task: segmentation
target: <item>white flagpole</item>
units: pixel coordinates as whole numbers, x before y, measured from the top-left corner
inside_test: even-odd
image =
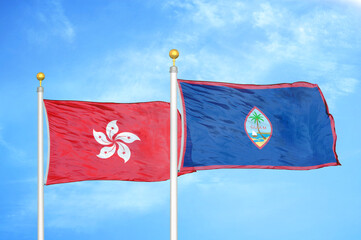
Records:
[[[40,81],[40,85],[37,89],[38,97],[38,240],[44,240],[44,199],[43,166],[44,160],[43,145],[43,94],[44,90],[42,86],[41,85],[43,79],[44,81],[45,76],[43,73],[39,72],[36,77]]]
[[[179,52],[175,49],[173,49],[169,52],[169,56],[173,59],[173,66],[170,67],[170,79],[171,83],[170,104],[170,117],[171,121],[170,132],[170,240],[177,240],[178,235],[177,228],[177,178],[178,174],[177,153],[177,75],[178,69],[175,65],[175,59],[179,56]]]

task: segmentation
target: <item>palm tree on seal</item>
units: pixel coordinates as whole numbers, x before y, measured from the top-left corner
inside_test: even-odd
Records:
[[[266,137],[264,137],[260,131],[259,127],[259,123],[262,122],[264,122],[263,116],[260,114],[258,114],[254,111],[252,116],[249,117],[253,122],[257,124],[258,133],[260,134],[263,139],[266,139]]]

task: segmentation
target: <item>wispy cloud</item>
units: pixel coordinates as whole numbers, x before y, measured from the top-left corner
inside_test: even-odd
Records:
[[[6,140],[3,135],[2,132],[3,131],[1,127],[0,128],[0,152],[2,152],[2,155],[7,156],[8,156],[13,159],[20,160],[25,158],[26,154],[22,149],[19,149],[18,145],[13,145]],[[2,148],[5,150],[1,151],[1,149]]]
[[[102,74],[98,77],[105,77],[110,80],[111,86],[104,92],[100,94],[99,99],[101,101],[107,101],[136,102],[159,100],[167,100],[167,96],[162,95],[163,90],[169,86],[169,77],[167,72],[164,68],[164,66],[170,66],[170,59],[167,55],[169,50],[158,45],[153,48],[139,50],[133,49],[125,51],[116,51],[107,55],[104,62],[100,65],[99,70]]]
[[[348,16],[340,11],[331,8],[321,10],[316,8],[300,16],[296,15],[288,10],[281,7],[272,6],[268,3],[260,5],[260,10],[255,11],[253,15],[255,19],[255,26],[261,28],[267,36],[267,40],[257,42],[258,48],[263,50],[263,56],[268,57],[271,64],[268,69],[271,73],[279,65],[283,64],[290,67],[294,72],[298,74],[297,80],[314,82],[319,84],[325,93],[331,107],[335,107],[335,100],[340,97],[353,93],[358,84],[359,74],[353,60],[355,52],[360,52],[361,35],[353,26],[360,22],[356,16],[350,15]],[[287,72],[287,69],[279,69],[277,73]],[[345,53],[349,53],[349,58],[344,58]],[[276,23],[269,25],[268,23]]]
[[[245,10],[243,2],[227,1],[218,1],[196,0],[188,0],[183,2],[175,1],[168,1],[164,7],[169,8],[175,7],[176,11],[182,10],[178,12],[179,16],[183,15],[185,10],[188,16],[185,20],[186,21],[190,20],[194,23],[196,23],[206,27],[207,28],[212,27],[218,28],[226,26],[228,24],[237,24],[241,23],[244,19],[244,14],[243,14]]]
[[[305,81],[313,82],[325,87],[324,92],[328,92],[327,81],[341,83],[335,85],[336,89],[342,85],[345,79],[353,79],[352,86],[356,87],[359,80],[358,67],[353,59],[361,50],[361,33],[354,27],[361,23],[358,17],[339,8],[321,8],[314,4],[309,6],[303,2],[306,11],[298,11],[273,2],[252,3],[228,1],[217,2],[204,0],[188,0],[183,2],[173,1],[163,3],[163,10],[172,16],[173,28],[154,40],[150,39],[143,48],[118,49],[108,53],[88,64],[83,72],[92,73],[83,78],[88,82],[71,83],[73,89],[79,89],[73,85],[78,83],[80,88],[89,90],[92,94],[89,100],[125,102],[163,100],[169,100],[169,81],[168,68],[170,61],[166,53],[173,47],[180,49],[180,56],[177,62],[180,78],[231,82],[264,84],[282,82]],[[354,92],[339,90],[345,93],[333,95],[340,97]],[[101,88],[102,92],[92,90]]]
[[[169,201],[169,182],[145,183],[130,182],[110,181],[91,181],[84,182],[45,186],[44,190],[45,194],[45,221],[46,228],[70,228],[79,231],[89,231],[89,229],[94,229],[109,218],[116,219],[120,221],[127,221],[122,216],[125,214],[130,214],[134,217],[138,217],[163,208]],[[35,194],[24,198],[17,199],[15,210],[3,216],[4,219],[11,224],[14,228],[6,231],[15,231],[20,225],[31,221],[37,214],[37,200]]]
[[[264,3],[260,4],[260,10],[254,11],[253,14],[254,22],[254,26],[259,27],[271,26],[273,27],[280,26],[284,20],[284,16],[282,12],[271,7],[272,6],[268,3]]]
[[[257,180],[257,177],[251,177],[251,179],[241,181],[235,181],[236,177],[239,180],[239,175],[241,170],[225,170],[216,174],[212,171],[201,171],[195,174],[184,176],[185,178],[179,180],[180,192],[187,192],[187,198],[182,200],[181,204],[185,201],[194,201],[188,203],[186,211],[194,211],[201,208],[204,215],[206,210],[199,206],[205,203],[211,206],[217,206],[217,210],[209,212],[214,218],[227,216],[230,221],[235,221],[241,213],[245,219],[259,218],[276,214],[280,207],[284,207],[290,203],[273,202],[273,203],[264,200],[275,192],[279,193],[295,187],[292,181],[273,180],[267,183],[264,181]],[[220,210],[217,205],[220,201],[230,205],[223,205]],[[196,193],[195,199],[193,200],[188,192]],[[272,205],[273,207],[268,208],[267,205]]]
[[[137,182],[107,181],[89,181],[82,182],[54,185],[44,187],[45,211],[45,228],[64,228],[88,232],[95,229],[110,218],[116,221],[122,221],[126,223],[127,219],[123,215],[131,216],[134,218],[162,209],[169,204],[169,182],[141,183]],[[12,211],[8,210],[2,213],[3,220],[8,223],[5,230],[0,225],[0,231],[15,232],[20,228],[27,227],[32,225],[36,226],[34,221],[37,215],[37,198],[34,194],[37,179],[27,179],[18,181],[12,181],[7,183],[20,185],[27,184],[30,188],[31,194],[27,193],[17,198],[12,204],[16,207],[8,208]]]
[[[88,231],[89,227],[95,227],[101,222],[110,216],[114,218],[114,212],[117,212],[118,216],[125,213],[131,213],[133,216],[146,214],[151,211],[155,211],[167,203],[169,189],[169,185],[165,182],[157,183],[146,183],[116,182],[106,181],[104,182],[90,182],[74,183],[62,185],[57,185],[46,187],[45,196],[46,199],[45,204],[47,223],[48,227],[65,228],[74,228],[78,230],[84,229]]]
[[[73,42],[76,34],[75,31],[74,26],[66,15],[63,7],[60,0],[50,0],[52,1],[43,2],[39,5],[38,10],[35,15],[38,22],[35,28],[30,28],[28,31],[29,38],[33,41],[42,43],[48,41],[49,38],[54,36],[59,37],[64,40],[68,42]]]
[[[357,80],[353,78],[349,78],[345,77],[346,78],[336,79],[331,79],[328,81],[324,83],[320,84],[321,89],[323,92],[328,103],[329,107],[333,108],[336,106],[336,102],[339,97],[345,96],[351,94],[355,92],[358,86],[359,80]]]
[[[298,81],[307,81],[321,83],[331,78],[342,82],[345,74],[358,81],[357,66],[352,63],[343,62],[343,57],[349,50],[351,55],[355,55],[355,51],[360,52],[361,34],[354,26],[361,24],[360,19],[354,14],[345,14],[344,9],[330,8],[307,7],[308,11],[299,11],[269,2],[263,2],[259,4],[245,3],[238,5],[234,2],[222,4],[209,1],[190,0],[183,3],[173,2],[165,6],[171,5],[176,12],[182,9],[181,16],[178,25],[188,27],[182,34],[187,45],[186,49],[193,53],[182,59],[184,65],[181,74],[191,75],[188,71],[193,73],[194,78],[209,80],[256,83],[266,83]],[[340,72],[346,65],[349,67],[347,72]],[[232,14],[233,9],[243,17]],[[192,19],[194,15],[198,15],[197,20]],[[213,44],[207,44],[205,38]],[[334,69],[334,72],[329,72],[330,68]],[[193,24],[188,24],[190,18]],[[178,42],[175,36],[173,41]],[[209,4],[211,8],[206,8]],[[238,44],[240,48],[235,48]]]
[[[331,1],[338,2],[340,3],[349,4],[353,6],[360,7],[361,9],[361,1],[359,0],[328,0]]]

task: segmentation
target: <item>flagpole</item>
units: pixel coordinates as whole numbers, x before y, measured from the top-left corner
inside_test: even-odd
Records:
[[[175,59],[179,56],[179,52],[175,49],[170,50],[169,55],[173,60],[173,66],[170,67],[171,94],[170,101],[170,117],[171,121],[170,132],[170,240],[177,240],[178,235],[177,228],[177,178],[178,174],[177,153],[177,77],[178,69],[175,65]]]
[[[38,97],[38,240],[44,240],[44,199],[43,166],[44,160],[43,147],[43,94],[44,90],[42,86],[41,85],[43,79],[44,81],[45,75],[41,72],[39,72],[36,77],[40,81],[40,85],[37,89]]]

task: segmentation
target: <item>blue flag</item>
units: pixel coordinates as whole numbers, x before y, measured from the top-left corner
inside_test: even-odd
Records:
[[[225,168],[255,168],[274,169],[307,170],[330,166],[340,165],[335,149],[336,139],[334,120],[328,109],[325,99],[318,85],[305,82],[298,82],[290,84],[260,85],[250,85],[196,81],[178,80],[183,104],[183,111],[185,131],[182,169],[195,170]]]

